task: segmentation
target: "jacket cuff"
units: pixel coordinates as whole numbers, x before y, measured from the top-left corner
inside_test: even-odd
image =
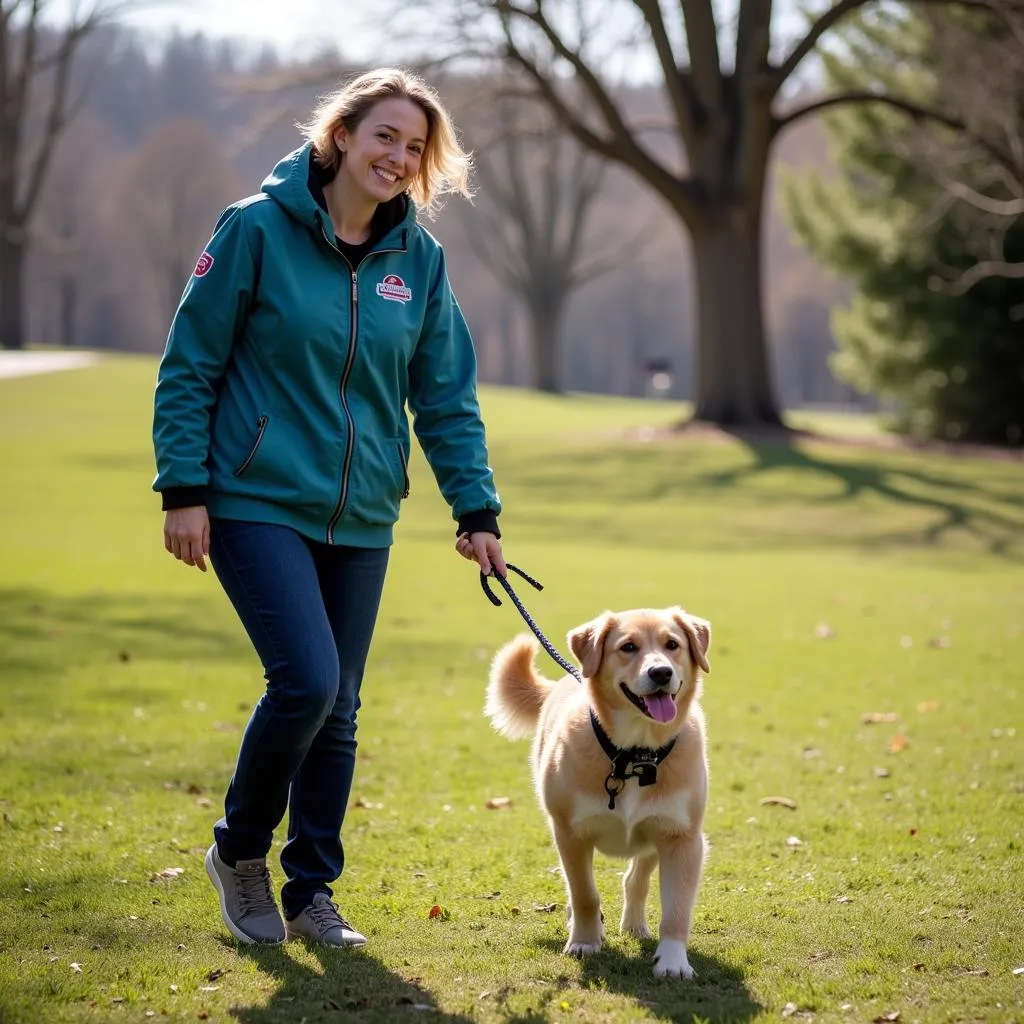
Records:
[[[464,533],[489,532],[499,539],[501,535],[497,521],[497,514],[488,508],[463,514],[459,517],[457,535]]]
[[[201,486],[189,486],[187,487],[169,487],[161,492],[162,504],[162,510],[166,511],[181,508],[201,506],[206,506],[206,488]]]

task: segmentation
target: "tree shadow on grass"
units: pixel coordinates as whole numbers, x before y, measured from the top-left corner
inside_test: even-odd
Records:
[[[439,1010],[433,995],[415,979],[406,979],[396,974],[364,950],[336,949],[310,943],[308,948],[319,961],[321,971],[293,959],[284,947],[238,946],[239,955],[250,959],[262,972],[275,980],[279,986],[265,1005],[232,1007],[228,1013],[240,1024],[289,1024],[356,1020],[361,1024],[384,1024],[419,1016],[418,1011],[431,1011],[425,1019],[450,1024],[471,1024],[472,1018]]]
[[[660,435],[660,444],[632,444],[625,442],[573,451],[571,481],[562,460],[518,461],[513,453],[507,456],[517,483],[533,498],[560,510],[577,494],[609,504],[678,506],[682,516],[692,500],[720,501],[726,492],[731,510],[832,509],[837,517],[847,516],[841,536],[829,530],[828,542],[858,548],[886,544],[938,546],[957,531],[971,535],[984,551],[1016,560],[1024,560],[1024,484],[1015,486],[1013,472],[1001,471],[999,484],[969,478],[961,465],[947,459],[951,471],[944,476],[941,467],[912,450],[860,446],[802,432],[751,433],[694,429]],[[797,533],[773,529],[773,519],[761,526],[721,532],[721,542],[733,547],[802,546],[820,540],[813,528]],[[630,536],[621,536],[618,520],[585,515],[587,537],[599,542],[602,535],[620,545],[630,543]],[[726,440],[738,441],[745,449],[742,459],[728,458],[726,468],[709,468],[708,449]],[[810,494],[799,486],[768,488],[747,485],[780,470],[809,482]],[[931,514],[925,523],[892,526],[884,510],[904,508]],[[651,531],[635,531],[633,543],[646,546],[653,541]],[[863,513],[865,497],[881,508]],[[676,448],[676,441],[691,441],[691,448]],[[693,441],[701,445],[694,459]],[[686,542],[677,533],[673,543]]]
[[[972,534],[992,554],[1022,558],[1024,552],[1012,552],[1011,548],[1024,528],[1024,486],[1013,493],[995,489],[961,477],[941,476],[920,467],[868,457],[854,460],[829,457],[827,448],[808,449],[807,441],[826,443],[829,439],[799,432],[786,432],[764,439],[738,431],[730,435],[744,445],[754,460],[745,465],[706,475],[703,480],[715,487],[729,487],[773,470],[796,470],[828,477],[840,485],[835,493],[805,499],[809,505],[835,504],[858,499],[867,494],[893,504],[909,506],[937,514],[937,518],[927,527],[877,539],[898,539],[934,545],[952,530],[962,529]],[[967,499],[974,498],[1002,508],[980,507]]]
[[[232,619],[226,601],[211,598],[179,597],[149,593],[94,593],[70,596],[30,587],[0,588],[0,659],[6,669],[42,674],[62,674],[69,663],[101,657],[106,649],[112,662],[141,657],[166,658],[181,661],[196,659],[234,659],[250,655],[248,641]]]
[[[718,959],[688,949],[688,958],[697,975],[691,980],[657,978],[653,974],[653,959],[658,941],[653,939],[642,942],[642,953],[636,954],[615,948],[614,942],[604,946],[600,952],[581,959],[580,987],[628,996],[646,1011],[662,1020],[691,1024],[697,1019],[716,1024],[742,1024],[760,1014],[764,1008],[751,994],[739,969]],[[545,938],[535,944],[546,952],[562,954],[562,940]],[[508,1018],[510,1024],[533,1024],[547,1018],[529,1013]]]

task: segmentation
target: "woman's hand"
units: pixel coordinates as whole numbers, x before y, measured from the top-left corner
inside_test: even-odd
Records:
[[[188,565],[197,567],[204,572],[207,568],[205,560],[209,553],[210,543],[210,525],[206,506],[193,506],[169,510],[165,513],[164,540],[166,550]]]
[[[489,532],[476,532],[471,534],[463,533],[459,535],[456,541],[456,549],[463,557],[477,562],[482,572],[486,575],[490,575],[492,568],[499,576],[503,577],[508,574],[499,539]]]

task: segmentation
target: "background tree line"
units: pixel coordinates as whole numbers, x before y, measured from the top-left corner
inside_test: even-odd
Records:
[[[695,397],[700,415],[721,423],[776,423],[781,406],[889,397],[916,432],[1018,442],[1023,382],[1012,323],[1019,306],[1012,229],[1020,215],[1019,81],[1011,74],[967,79],[953,45],[935,45],[957,33],[960,47],[983,40],[1015,69],[1024,50],[1015,0],[972,3],[969,17],[953,6],[926,3],[927,16],[849,0],[824,8],[794,40],[774,36],[771,0],[740,0],[731,38],[705,0],[678,0],[679,25],[649,0],[618,0],[618,9],[636,13],[635,35],[654,48],[663,82],[632,86],[603,78],[583,5],[500,0],[438,0],[462,16],[439,25],[482,25],[491,14],[490,58],[470,76],[437,70],[433,77],[453,108],[478,165],[476,201],[450,204],[435,225],[479,347],[483,380],[547,388],[642,394],[654,368],[672,368],[670,397]],[[298,138],[292,125],[345,67],[336,54],[299,68],[199,37],[154,42],[109,23],[90,33],[80,48],[93,66],[81,113],[58,137],[27,250],[27,336],[73,345],[158,351],[184,281],[221,207],[250,191]],[[874,208],[916,253],[926,249],[936,260],[928,274],[920,261],[893,273],[892,242],[884,252],[861,246],[855,261],[840,229],[878,203],[866,180],[889,190],[916,164],[918,203],[928,206],[928,191],[952,201],[913,222]],[[925,303],[909,318],[880,312],[879,289],[898,303],[921,287],[963,312],[995,286],[1009,291],[1002,315],[960,317],[959,349],[977,358],[924,374],[921,325],[950,320],[950,309]],[[962,410],[993,404],[977,397],[993,352],[1002,352],[999,411],[982,423]],[[933,154],[950,146],[970,155],[971,174],[937,182]],[[809,168],[818,176],[788,174],[788,214],[814,258],[792,245],[777,196],[776,171]],[[823,81],[810,84],[796,73],[823,38],[829,39]],[[431,44],[448,54],[473,54],[481,39],[465,36]],[[840,145],[831,160],[814,114],[835,109],[828,122]],[[836,349],[828,315],[853,292],[853,313],[835,318]],[[0,0],[9,38],[18,38],[11,0]],[[880,372],[894,349],[905,351],[901,372]],[[858,138],[868,139],[876,161],[869,174]],[[864,309],[873,310],[872,344],[865,344]],[[0,85],[11,95],[9,57],[0,68]],[[941,238],[921,225],[961,225]],[[4,223],[3,156],[0,152],[0,228]],[[716,44],[697,58],[690,38]],[[551,22],[551,7],[577,14]],[[949,250],[949,237],[960,240],[959,262]],[[1001,137],[1016,116],[1016,137]],[[997,95],[999,118],[987,113]]]
[[[305,116],[318,94],[335,83],[344,58],[323,54],[312,66],[286,67],[270,50],[259,54],[201,37],[177,37],[161,43],[111,24],[84,43],[77,74],[90,80],[82,108],[58,141],[33,228],[27,267],[27,339],[77,346],[159,352],[176,300],[221,208],[257,188],[276,160],[299,142],[293,121]],[[673,371],[669,398],[693,396],[694,327],[687,241],[647,191],[619,169],[607,167],[588,206],[578,268],[582,278],[561,314],[562,342],[546,386],[636,395],[645,393],[647,364],[666,361]],[[503,139],[486,107],[471,101],[481,93],[477,82],[439,81],[479,166],[474,203],[450,202],[432,227],[447,247],[451,274],[480,350],[482,378],[522,386],[541,380],[530,327],[536,321],[515,280],[521,270],[497,252],[489,262],[481,258],[481,245],[494,247],[522,221],[499,200],[508,136]],[[826,324],[831,298],[844,292],[793,244],[777,203],[771,206],[767,229],[768,313],[776,341],[774,356],[781,394],[787,405],[850,400],[853,391],[833,377],[826,360],[833,346]],[[570,173],[579,156],[565,132],[554,149],[530,130],[519,140],[525,180],[539,181],[534,172],[543,154],[561,153],[557,168]],[[825,164],[823,137],[811,125],[782,155],[790,165]],[[624,89],[626,100],[639,114],[657,112],[659,95],[652,88]],[[277,82],[306,81],[278,89]]]

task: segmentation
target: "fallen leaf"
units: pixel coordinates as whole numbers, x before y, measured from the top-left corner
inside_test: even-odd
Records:
[[[793,799],[782,796],[767,796],[760,799],[760,805],[775,805],[784,807],[795,810],[797,805]]]
[[[511,799],[507,797],[494,797],[487,800],[485,806],[489,809],[501,809],[509,807],[512,805]]]
[[[230,971],[230,967],[226,969],[222,968],[218,968],[210,971],[207,976],[206,980],[210,982],[216,981]]]
[[[450,913],[447,909],[443,908],[439,905],[435,904],[431,908],[428,914],[428,919],[438,919],[442,921],[446,921],[450,919]]]
[[[781,1015],[787,1018],[792,1016],[798,1012],[798,1007],[796,1003],[789,1002],[782,1008]]]
[[[362,797],[359,797],[354,803],[354,807],[366,809],[383,809],[383,803],[377,803],[369,801]]]
[[[927,713],[937,711],[941,706],[941,702],[937,700],[930,700],[926,701],[922,701],[917,704],[917,711],[920,713]]]
[[[70,965],[71,970],[76,973],[82,973],[82,964],[73,961]]]
[[[791,836],[787,838],[786,843],[787,846],[793,848],[798,847],[803,845],[802,840],[795,836]]]
[[[546,904],[535,904],[533,908],[535,912],[550,913],[554,912],[560,907],[558,903],[553,902]]]
[[[213,992],[218,990],[220,986],[212,985],[207,985],[203,986],[200,986],[199,990],[203,992]]]
[[[894,1022],[900,1020],[900,1011],[894,1011],[889,1013],[877,1016],[873,1020],[873,1024],[886,1024],[886,1022]]]
[[[126,663],[132,661],[132,656],[130,652],[126,650],[121,650],[118,655],[119,662]]]
[[[846,895],[837,897],[836,902],[842,904],[848,904],[853,902],[852,898]]]
[[[830,639],[834,637],[835,633],[827,623],[819,623],[815,628],[814,633],[817,638],[824,639]]]
[[[977,968],[968,970],[964,973],[971,976],[987,977],[989,974],[989,970],[982,968]]]
[[[909,830],[909,834],[912,836],[916,836],[917,835],[919,830],[915,827],[911,827]]]
[[[913,969],[920,972],[925,970],[925,964],[920,962],[913,965]]]
[[[201,1020],[208,1020],[209,1016],[208,1012],[204,1011],[200,1011],[197,1015],[197,1018]]]
[[[938,636],[932,638],[929,642],[929,646],[933,648],[944,649],[949,649],[952,645],[952,641],[950,637],[946,636]]]
[[[894,712],[867,712],[862,714],[860,720],[862,724],[879,724],[896,722],[899,716]]]
[[[909,741],[905,735],[901,734],[896,734],[890,738],[889,747],[890,752],[899,753],[905,750],[909,747]]]
[[[199,795],[203,793],[202,787],[194,783],[190,783],[186,789],[186,793],[190,795]]]
[[[153,882],[162,879],[172,880],[178,877],[184,873],[184,868],[178,867],[170,867],[154,873],[148,881]]]
[[[1016,976],[1024,975],[1024,965],[1012,968],[1012,974]]]
[[[205,796],[202,796],[197,798],[195,802],[196,806],[204,808],[211,807],[213,802],[210,798]]]
[[[888,768],[882,767],[875,767],[873,770],[873,775],[878,778],[886,778],[890,776],[890,772]]]

